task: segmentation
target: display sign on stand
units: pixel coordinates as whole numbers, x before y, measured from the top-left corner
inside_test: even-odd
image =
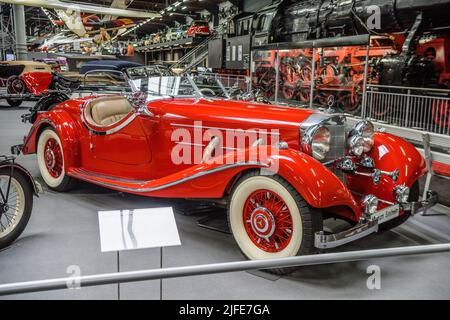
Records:
[[[174,246],[181,245],[180,239],[172,207],[165,207],[159,208],[128,210],[104,211],[98,211],[101,247],[101,252],[117,252],[117,272],[120,272],[120,251],[134,250],[160,247],[160,267],[163,268],[163,248],[169,246]],[[162,300],[162,280],[160,280],[160,297]],[[118,298],[120,301],[120,284],[118,284]]]

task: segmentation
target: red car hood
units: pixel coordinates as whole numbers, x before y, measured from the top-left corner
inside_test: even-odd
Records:
[[[256,103],[215,99],[177,99],[157,100],[148,104],[149,110],[155,113],[180,119],[186,119],[202,121],[209,123],[228,123],[231,127],[242,126],[241,128],[290,128],[294,127],[298,128],[303,121],[316,111]]]

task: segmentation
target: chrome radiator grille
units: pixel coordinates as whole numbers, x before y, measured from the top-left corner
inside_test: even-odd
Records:
[[[331,136],[331,140],[330,151],[325,160],[324,161],[328,161],[340,158],[345,156],[346,142],[346,125],[345,124],[341,125],[331,125],[327,126],[330,131]],[[341,181],[345,183],[345,177],[344,173],[340,170],[332,169],[332,171]]]
[[[327,125],[327,128],[330,130],[331,138],[330,152],[328,153],[327,158],[322,162],[325,162],[339,158],[345,156],[346,140],[346,125],[345,124],[341,125]]]

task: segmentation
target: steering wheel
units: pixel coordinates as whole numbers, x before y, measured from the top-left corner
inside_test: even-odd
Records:
[[[212,96],[216,96],[216,94],[213,89],[207,88],[204,88],[200,89],[200,91],[203,95],[211,97]]]

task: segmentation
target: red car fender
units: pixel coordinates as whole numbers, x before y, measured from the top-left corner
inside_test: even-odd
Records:
[[[30,73],[26,73],[22,74],[21,78],[26,84],[29,91],[35,95],[40,95],[46,92],[51,84],[53,79],[53,77],[52,73],[44,72],[28,72]]]
[[[278,158],[279,166],[278,174],[290,183],[296,189],[309,205],[316,208],[346,207],[352,211],[355,217],[361,216],[362,212],[360,206],[353,196],[349,189],[344,184],[334,173],[321,163],[305,153],[292,149],[280,150]]]
[[[76,123],[68,113],[62,109],[56,109],[39,116],[31,129],[29,135],[25,138],[24,145],[22,150],[23,154],[33,154],[37,152],[37,144],[39,135],[45,127],[52,127],[58,135],[62,144],[64,152],[64,159],[66,168],[73,167],[80,167],[80,158],[79,135],[80,129],[76,127]]]
[[[387,133],[375,133],[374,138],[374,145],[368,155],[374,159],[375,163],[375,168],[381,170],[391,172],[399,168],[399,176],[397,182],[394,183],[390,177],[383,176],[379,184],[374,184],[372,178],[358,175],[347,175],[347,179],[350,189],[356,191],[360,194],[372,194],[383,200],[394,202],[394,187],[403,184],[411,188],[416,181],[427,172],[425,160],[419,152],[413,145],[401,138]]]

